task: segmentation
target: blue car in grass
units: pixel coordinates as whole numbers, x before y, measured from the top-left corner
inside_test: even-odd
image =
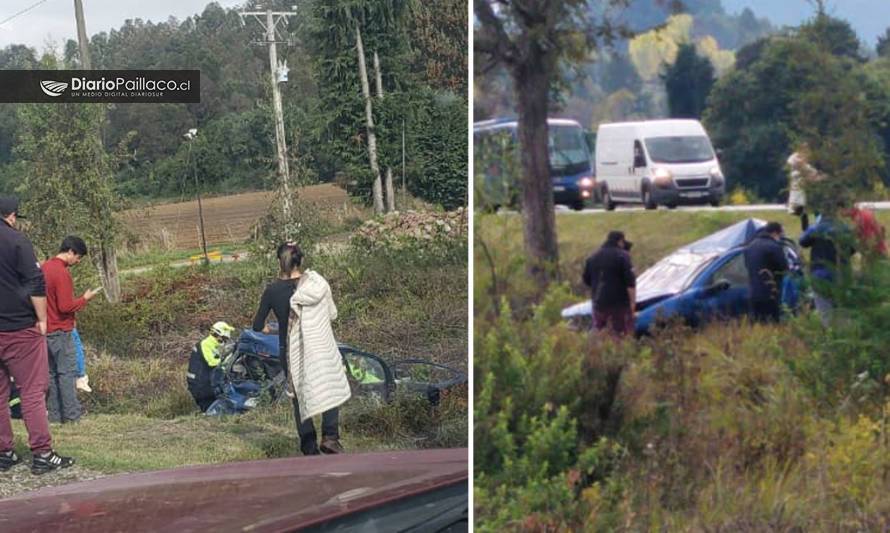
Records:
[[[746,245],[767,222],[756,219],[747,219],[679,249],[645,271],[637,280],[637,313],[635,332],[638,337],[650,333],[653,327],[678,319],[694,328],[710,321],[737,317],[747,314],[749,306],[748,276],[743,253]],[[799,307],[802,278],[802,265],[799,252],[792,240],[782,240],[789,270],[782,287],[782,303],[793,311]],[[592,316],[592,304],[590,299],[562,310],[562,317],[575,323],[580,327],[589,326]]]

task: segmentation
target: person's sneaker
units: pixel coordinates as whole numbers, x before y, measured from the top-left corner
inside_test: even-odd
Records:
[[[345,451],[338,439],[324,439],[320,447],[320,451],[324,454],[340,454],[345,452]]]
[[[6,472],[13,467],[21,462],[21,458],[12,450],[0,453],[0,471]]]
[[[88,375],[83,375],[85,376],[78,377],[75,382],[76,389],[85,392],[89,393],[93,391],[89,385],[89,380]]]
[[[44,454],[33,456],[31,470],[32,474],[38,475],[59,469],[68,468],[74,464],[74,459],[70,457],[59,456],[54,450],[51,450]]]

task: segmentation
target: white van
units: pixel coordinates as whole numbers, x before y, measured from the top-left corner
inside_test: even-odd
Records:
[[[661,205],[673,208],[681,204],[704,204],[719,205],[725,195],[725,181],[716,155],[706,132],[699,121],[680,119],[604,124],[599,125],[596,141],[596,174],[600,189],[600,195],[606,208],[612,210],[618,204],[641,203],[649,210]]]

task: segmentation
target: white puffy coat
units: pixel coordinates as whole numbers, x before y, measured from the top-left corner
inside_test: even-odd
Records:
[[[326,280],[315,271],[307,270],[302,276],[290,301],[291,311],[288,345],[290,375],[299,405],[301,421],[343,404],[350,398],[351,392],[343,362],[330,323],[337,318],[337,310],[332,297],[330,287]]]

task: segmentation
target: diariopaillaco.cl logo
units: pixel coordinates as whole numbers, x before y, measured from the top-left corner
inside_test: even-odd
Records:
[[[44,80],[40,82],[41,88],[45,94],[52,97],[56,97],[61,96],[68,86],[68,83],[49,80]]]

